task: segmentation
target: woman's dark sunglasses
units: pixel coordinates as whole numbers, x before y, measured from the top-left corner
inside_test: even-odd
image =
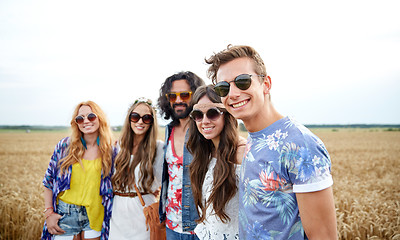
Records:
[[[172,101],[172,103],[176,101],[178,95],[181,99],[181,100],[185,101],[190,99],[192,92],[190,91],[183,91],[181,92],[173,92],[166,94],[166,96],[171,103]]]
[[[208,119],[212,121],[215,121],[224,113],[217,108],[211,108],[209,109],[208,109],[205,115],[206,115]],[[190,116],[193,120],[197,122],[201,122],[202,121],[204,117],[204,113],[201,111],[197,109],[194,109],[190,114]]]
[[[235,83],[236,87],[242,90],[247,90],[251,85],[251,76],[253,75],[247,74],[240,74],[242,75],[238,75],[234,80],[228,82],[226,81],[222,81],[218,83],[214,86],[214,89],[218,96],[223,97],[227,96],[229,92],[230,88],[230,83],[233,82]],[[263,77],[264,77],[264,75],[258,75],[256,76]]]
[[[86,117],[90,122],[92,122],[96,120],[97,116],[97,115],[93,113],[89,113]],[[84,121],[85,117],[80,115],[81,116],[77,116],[75,119],[75,122],[78,124],[82,124]]]
[[[146,115],[141,116],[137,113],[136,112],[132,112],[130,115],[130,121],[134,122],[135,123],[139,121],[141,118],[143,122],[143,123],[148,124],[154,123],[153,122],[153,116],[149,114],[144,114]]]

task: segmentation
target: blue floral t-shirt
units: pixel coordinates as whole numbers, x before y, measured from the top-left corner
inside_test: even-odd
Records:
[[[301,222],[295,193],[320,191],[329,187],[334,183],[330,172],[331,164],[329,155],[322,141],[309,130],[289,117],[286,117],[277,121],[268,127],[258,132],[249,133],[246,155],[242,163],[239,188],[240,209],[239,214],[239,229],[240,239],[306,239]]]

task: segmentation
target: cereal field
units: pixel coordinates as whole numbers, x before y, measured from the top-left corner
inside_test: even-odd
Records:
[[[312,130],[324,141],[332,159],[332,172],[334,180],[334,192],[337,214],[339,239],[400,239],[400,186],[399,182],[400,170],[400,132],[393,132],[378,130],[340,129],[334,131],[326,129],[322,130]],[[68,132],[8,132],[2,131],[0,137],[0,239],[39,239],[43,223],[43,188],[41,182],[50,157],[56,144],[62,137],[67,136]]]

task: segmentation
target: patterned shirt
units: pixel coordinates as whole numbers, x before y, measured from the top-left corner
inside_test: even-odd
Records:
[[[181,206],[185,206],[182,209],[181,214],[183,233],[195,234],[193,231],[197,224],[196,221],[199,217],[194,201],[191,187],[189,167],[193,158],[186,147],[186,144],[188,140],[188,136],[187,131],[185,137],[183,149],[182,175],[175,175],[182,179],[181,182],[183,184],[181,188]],[[172,142],[171,133],[173,128],[170,124],[165,127],[165,143],[163,147],[164,151],[164,157],[162,173],[162,181],[160,197],[159,211],[160,221],[167,221],[166,214],[167,206],[170,183],[169,166],[167,162],[167,153],[170,157],[173,148],[174,150],[175,148],[171,146]]]
[[[261,131],[249,134],[247,149],[242,165],[239,188],[240,209],[239,214],[239,229],[240,239],[306,239],[300,217],[295,193],[319,191],[330,187],[333,183],[330,171],[331,164],[329,155],[321,140],[306,128],[288,117],[279,120]]]
[[[174,128],[173,128],[169,139],[167,148],[166,157],[166,161],[168,165],[168,169],[169,181],[167,198],[166,207],[166,226],[170,229],[181,233],[183,232],[182,223],[182,187],[183,165],[183,156],[177,156],[174,149]]]
[[[230,220],[224,223],[215,213],[212,203],[207,206],[205,219],[202,223],[198,224],[194,231],[199,238],[203,240],[234,240],[239,239],[239,230],[238,215],[239,203],[238,192],[226,203],[225,208],[225,213],[229,216]],[[205,206],[213,190],[214,172],[214,168],[218,159],[212,158],[209,164],[205,177],[202,188],[203,199],[202,199],[204,206]],[[235,163],[235,168],[236,178],[237,180],[240,173],[240,165]]]
[[[67,156],[70,143],[70,138],[66,137],[61,140],[57,145],[51,158],[43,180],[43,185],[54,193],[52,197],[54,212],[56,212],[56,201],[58,194],[70,188],[72,165],[69,168],[64,175],[60,175],[60,170],[58,164],[60,160]],[[105,240],[108,239],[109,227],[109,222],[111,217],[112,203],[112,189],[111,176],[113,171],[112,167],[110,174],[106,177],[102,176],[100,184],[100,194],[102,197],[102,203],[104,207],[104,219],[102,225],[101,236],[101,240]],[[41,240],[49,240],[54,239],[54,235],[51,235],[48,231],[46,222],[45,222],[42,233]],[[112,160],[113,162],[116,154],[115,148],[113,149],[112,156]]]

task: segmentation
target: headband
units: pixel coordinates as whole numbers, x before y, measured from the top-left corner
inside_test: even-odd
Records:
[[[152,101],[149,99],[142,97],[138,98],[134,103],[134,104],[141,103],[145,103],[151,106],[152,106]]]
[[[204,109],[208,109],[212,107],[216,107],[225,109],[225,108],[224,104],[220,103],[208,103],[204,104],[195,104],[193,107],[193,109],[200,109],[198,110]]]

